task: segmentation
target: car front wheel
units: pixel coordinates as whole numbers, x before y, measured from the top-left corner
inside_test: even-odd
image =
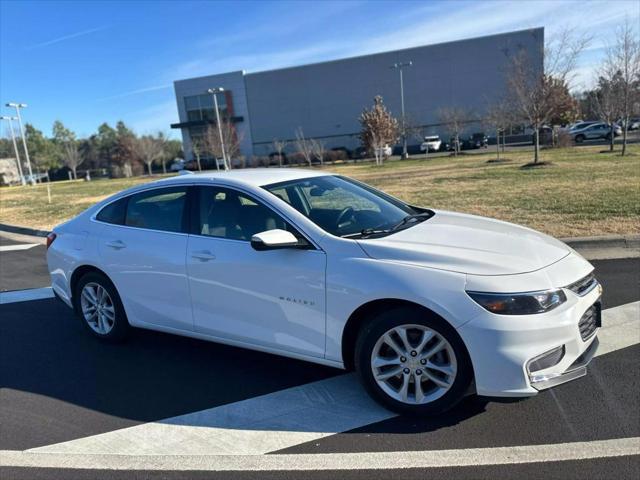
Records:
[[[582,135],[579,135],[575,137],[575,142],[578,143],[582,143],[585,139],[586,138]]]
[[[91,272],[84,275],[79,281],[76,287],[74,296],[75,310],[86,329],[94,336],[103,340],[112,341],[121,341],[128,332],[129,326],[127,318],[118,293],[111,281],[103,274],[96,272]]]
[[[356,345],[356,368],[368,392],[385,407],[402,414],[433,415],[441,413],[455,406],[467,393],[473,376],[471,365],[465,346],[453,328],[442,319],[418,308],[400,307],[381,313],[371,320],[361,332]]]

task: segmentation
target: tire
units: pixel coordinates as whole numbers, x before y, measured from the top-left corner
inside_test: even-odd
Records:
[[[81,277],[76,286],[73,297],[74,309],[77,316],[85,328],[91,335],[104,341],[113,342],[118,342],[125,339],[130,328],[122,302],[114,285],[105,275],[97,272],[89,272]],[[91,322],[89,318],[95,319]],[[96,308],[100,311],[95,312]]]
[[[473,377],[473,371],[467,350],[456,331],[443,319],[420,308],[407,306],[394,308],[377,314],[367,322],[360,332],[356,343],[355,358],[355,367],[365,388],[373,398],[388,409],[403,414],[427,416],[440,414],[454,407],[468,393]],[[401,337],[396,333],[404,330],[413,350],[404,349]],[[431,338],[417,351],[427,332],[431,332]],[[390,377],[382,381],[375,378],[375,374]],[[399,349],[390,348],[389,337]],[[440,349],[435,346],[444,340],[444,347]],[[379,366],[381,362],[393,362],[393,364]],[[445,369],[454,374],[444,374]],[[435,383],[432,378],[440,383]]]
[[[575,138],[575,142],[578,143],[582,143],[585,139],[584,135],[577,135]]]

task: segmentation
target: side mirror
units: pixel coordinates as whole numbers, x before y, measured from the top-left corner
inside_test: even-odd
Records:
[[[297,247],[299,243],[298,239],[290,232],[279,229],[272,229],[274,230],[263,231],[252,236],[251,241],[251,246],[257,251],[266,250],[286,248]]]

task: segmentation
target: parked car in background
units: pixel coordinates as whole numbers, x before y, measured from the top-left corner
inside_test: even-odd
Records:
[[[341,152],[345,154],[340,156],[344,156],[344,159],[347,159],[352,158],[353,152],[353,151],[343,146],[339,147],[337,147],[331,148],[331,151],[340,153]]]
[[[358,159],[362,159],[367,158],[368,154],[367,150],[364,146],[360,146],[356,148],[352,151],[352,153],[351,158],[356,160]]]
[[[442,145],[442,141],[438,135],[433,135],[431,136],[425,136],[424,141],[420,146],[420,150],[423,152],[435,152],[439,151]]]
[[[574,123],[567,126],[566,129],[570,131],[573,130],[578,130],[597,123],[602,123],[598,121],[579,121]]]
[[[393,153],[393,148],[388,145],[383,146],[385,147],[380,147],[378,150],[378,155],[382,156],[383,157],[390,157]]]
[[[134,326],[286,356],[339,368],[356,369],[367,391],[387,408],[402,413],[425,415],[445,412],[471,393],[491,397],[527,397],[583,376],[598,347],[602,289],[593,273],[594,267],[566,244],[529,228],[487,218],[413,206],[358,181],[320,171],[271,168],[181,175],[137,186],[102,201],[54,229],[47,239],[47,260],[54,294],[75,312],[86,333],[104,341],[121,341]],[[578,389],[574,393],[588,398],[591,392]]]
[[[184,159],[180,158],[178,158],[171,164],[170,169],[172,171],[180,171],[185,169],[185,165],[186,163]]]
[[[636,130],[640,129],[640,118],[636,117],[632,117],[634,118],[629,118],[629,124],[628,131]],[[620,119],[616,122],[620,127],[624,127],[626,123],[624,119]]]
[[[471,149],[488,148],[488,137],[483,133],[473,133],[467,140],[463,142],[463,149]]]
[[[457,146],[458,151],[462,150],[464,141],[460,138],[456,139],[457,138],[453,136],[449,138],[449,141],[445,144],[447,152],[448,151],[455,151]]]
[[[407,147],[407,153],[410,155],[418,155],[422,153],[421,146],[421,144],[408,144]],[[401,145],[395,145],[392,149],[392,155],[401,156],[403,152],[403,146]]]
[[[587,140],[606,139],[610,139],[611,133],[611,127],[605,123],[601,122],[586,126],[585,128],[573,129],[569,131],[570,134],[576,143],[581,143]],[[614,125],[614,136],[618,136],[622,134],[622,130],[619,125]]]

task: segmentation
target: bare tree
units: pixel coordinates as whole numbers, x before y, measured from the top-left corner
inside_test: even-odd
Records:
[[[574,78],[574,73],[579,56],[591,40],[585,36],[575,37],[571,30],[567,29],[562,32],[545,47],[542,71],[525,50],[520,50],[513,56],[507,77],[507,83],[510,100],[518,113],[525,119],[534,130],[534,163],[539,162],[540,130],[553,117],[562,115],[562,107],[566,102],[567,93]]]
[[[510,108],[508,104],[503,98],[491,104],[487,109],[486,114],[483,122],[494,131],[496,135],[496,148],[497,160],[500,161],[500,136],[502,135],[504,145],[504,139],[506,135],[506,131],[513,121]]]
[[[445,126],[448,132],[454,140],[454,155],[457,156],[460,151],[460,147],[461,143],[460,138],[464,130],[465,123],[471,119],[471,113],[464,108],[456,107],[449,107],[438,110],[437,114],[440,122]]]
[[[297,149],[304,157],[306,162],[311,166],[312,164],[312,158],[313,154],[312,149],[312,145],[311,141],[305,138],[304,133],[302,127],[298,127],[295,132],[295,144]]]
[[[603,74],[599,78],[597,89],[589,93],[589,98],[591,105],[599,119],[608,124],[610,128],[609,137],[609,150],[614,151],[615,123],[619,117],[624,116],[623,97],[620,79],[614,75],[614,78],[607,78]]]
[[[399,131],[398,122],[385,107],[381,96],[374,97],[374,106],[369,110],[364,110],[359,118],[361,129],[360,138],[363,145],[369,153],[375,155],[376,165],[381,165],[385,156],[385,151],[389,144],[393,144],[397,140]]]
[[[77,180],[77,170],[78,166],[82,164],[85,158],[82,156],[77,142],[73,140],[69,140],[63,144],[62,153],[62,158],[64,163],[72,172],[74,180]]]
[[[634,103],[640,101],[640,43],[638,39],[638,34],[626,18],[624,24],[617,28],[615,40],[607,49],[605,61],[602,69],[604,78],[616,85],[618,100],[623,126],[623,139],[621,155],[625,155],[626,151],[628,126]]]
[[[278,158],[279,166],[282,167],[283,163],[283,152],[288,144],[289,143],[285,140],[281,140],[276,138],[274,138],[272,144],[274,149],[277,153],[278,154]]]
[[[201,160],[202,154],[205,149],[202,138],[196,137],[192,139],[192,151],[197,163],[198,171],[202,171]]]
[[[166,164],[168,159],[167,154],[168,156],[168,136],[165,132],[159,131],[157,134],[156,140],[161,144],[162,148],[162,153],[160,156],[159,161],[162,167],[163,174],[167,174]]]
[[[224,163],[224,169],[227,170],[231,168],[231,160],[238,157],[240,150],[240,144],[243,138],[242,134],[238,133],[233,124],[227,121],[221,121],[220,130],[214,125],[209,125],[206,129],[202,138],[202,145],[207,153],[211,154],[215,161],[217,170],[219,167],[217,158],[226,158],[229,163]]]
[[[147,166],[148,174],[152,176],[152,164],[155,162],[160,161],[164,153],[164,143],[162,139],[155,138],[149,135],[139,137],[135,143],[135,150],[137,155]]]
[[[326,149],[324,141],[317,139],[311,139],[311,149],[314,156],[318,159],[320,164],[324,166],[324,158],[326,153]]]

